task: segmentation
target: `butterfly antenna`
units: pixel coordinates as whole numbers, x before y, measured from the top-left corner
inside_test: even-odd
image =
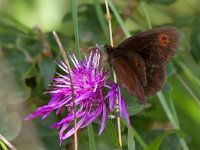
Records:
[[[100,48],[104,47],[104,45],[100,45],[96,44],[96,46],[93,46],[86,49],[86,51],[98,48]]]

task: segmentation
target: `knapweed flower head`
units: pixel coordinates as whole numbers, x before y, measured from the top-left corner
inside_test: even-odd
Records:
[[[74,66],[71,70],[73,86],[74,90],[74,97],[76,108],[76,115],[77,121],[76,130],[86,127],[98,118],[101,119],[101,126],[99,132],[100,135],[104,129],[107,117],[112,114],[116,105],[116,97],[119,101],[119,109],[120,117],[125,117],[128,124],[130,124],[129,117],[124,99],[121,96],[119,87],[116,83],[108,81],[109,73],[106,67],[99,68],[100,60],[100,55],[98,45],[95,51],[91,51],[87,58],[84,52],[83,54],[85,58],[82,60],[78,60],[74,54],[72,53],[68,55]],[[56,110],[56,116],[60,113],[62,109],[66,109],[66,115],[63,119],[56,123],[51,127],[56,128],[60,129],[59,137],[60,135],[60,143],[65,139],[71,136],[75,132],[73,127],[70,128],[70,124],[73,125],[74,117],[74,110],[71,89],[71,83],[69,73],[69,69],[65,63],[60,60],[57,64],[59,68],[63,70],[64,74],[57,73],[57,77],[52,79],[52,83],[49,88],[48,92],[50,94],[51,98],[48,104],[44,106],[38,108],[25,119],[32,119],[40,116],[44,119],[54,110]]]

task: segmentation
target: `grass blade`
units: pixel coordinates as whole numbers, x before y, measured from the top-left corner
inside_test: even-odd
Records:
[[[128,129],[128,150],[135,150],[135,146],[134,133],[133,129],[131,127],[129,128]]]
[[[74,29],[75,37],[76,50],[78,51],[79,55],[80,58],[80,54],[79,47],[80,47],[79,40],[79,35],[78,26],[77,11],[77,0],[71,0],[71,7],[72,13],[73,25]]]
[[[90,150],[96,150],[96,142],[95,141],[93,127],[91,123],[88,127],[89,143],[90,145]]]
[[[124,126],[125,124],[130,131],[128,131],[128,132],[133,134],[135,138],[142,148],[145,149],[147,148],[147,145],[140,135],[135,129],[132,125],[128,128],[126,121],[123,119],[122,119]]]
[[[183,72],[187,75],[188,78],[195,81],[198,85],[199,87],[200,85],[200,79],[199,81],[198,77],[195,76],[192,72],[191,70],[190,72],[190,70],[184,63],[179,60],[177,61],[176,61],[178,65],[182,68]]]
[[[195,94],[186,83],[181,77],[181,75],[180,77],[177,73],[176,76],[178,79],[188,92],[193,98],[198,105],[200,106],[200,101],[196,95]]]
[[[167,104],[165,99],[162,93],[163,92],[158,92],[158,93],[157,95],[163,108],[164,108],[164,110],[168,118],[172,124],[175,129],[180,129],[180,128],[170,109],[168,106],[168,104]],[[183,139],[185,138],[180,138],[179,136],[179,140],[184,150],[189,150],[188,146],[187,145],[185,140]]]
[[[115,17],[123,31],[126,37],[130,37],[131,35],[127,29],[126,28],[126,24],[125,26],[124,22],[117,11],[117,10],[112,1],[113,0],[109,0],[109,5],[111,9],[114,14]]]
[[[110,136],[113,141],[115,146],[120,149],[121,149],[121,148],[118,138],[117,133],[113,124],[110,120],[108,120],[105,127]]]
[[[2,150],[8,150],[8,149],[4,143],[0,140],[0,143]]]
[[[104,33],[107,43],[110,43],[109,33],[108,35],[109,31],[107,25],[107,23],[105,19],[103,11],[100,4],[99,0],[93,0],[94,2],[95,8],[99,22]]]

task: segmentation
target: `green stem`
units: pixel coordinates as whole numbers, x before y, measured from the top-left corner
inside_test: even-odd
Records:
[[[75,36],[76,49],[79,53],[79,57],[80,57],[80,53],[79,46],[80,48],[79,43],[79,38],[78,25],[77,10],[77,0],[71,0],[71,6],[72,14],[73,24]]]

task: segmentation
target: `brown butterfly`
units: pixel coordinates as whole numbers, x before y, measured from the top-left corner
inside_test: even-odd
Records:
[[[115,72],[117,77],[128,92],[132,95],[136,96],[142,103],[146,102],[147,97],[153,95],[160,90],[163,86],[165,78],[165,66],[168,61],[172,58],[175,53],[178,46],[179,38],[178,33],[176,28],[172,27],[160,27],[162,28],[157,28],[144,32],[138,34],[134,36],[128,38],[121,43],[117,47],[105,46],[105,50],[107,54],[108,60],[109,65],[113,68]]]

